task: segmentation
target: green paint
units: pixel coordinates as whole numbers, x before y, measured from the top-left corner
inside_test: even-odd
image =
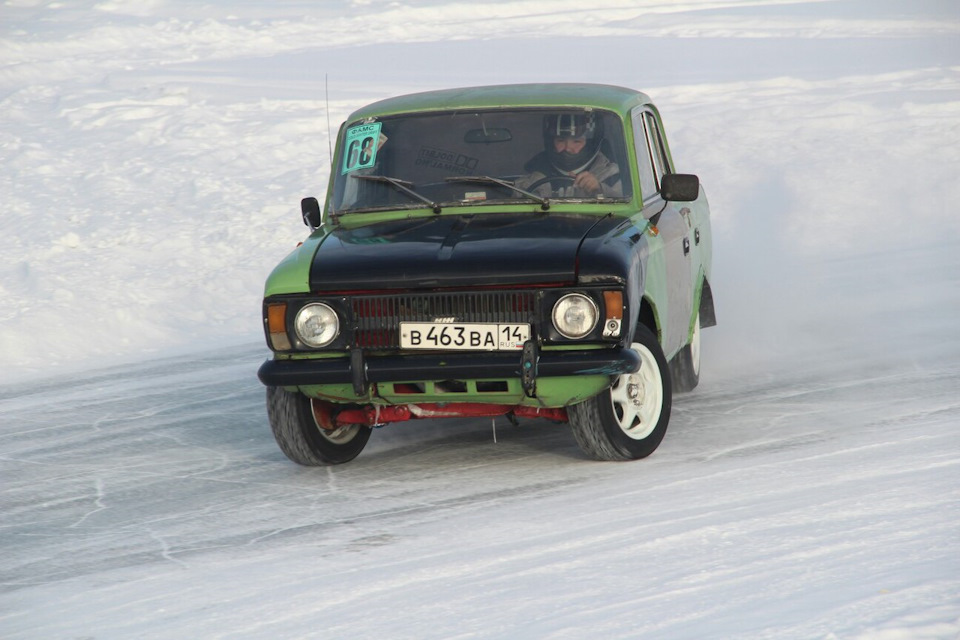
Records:
[[[264,297],[281,294],[302,293],[309,292],[309,275],[313,257],[324,236],[323,232],[318,230],[300,246],[285,257],[273,270],[266,280]]]
[[[417,403],[468,402],[472,403],[518,405],[551,408],[565,407],[585,400],[599,393],[609,386],[611,378],[605,375],[583,375],[577,376],[542,378],[537,379],[537,393],[535,398],[528,398],[524,393],[519,379],[495,380],[465,380],[466,391],[451,391],[449,386],[433,381],[414,381],[402,383],[383,383],[371,386],[370,394],[363,396],[355,395],[351,384],[336,384],[303,386],[298,389],[306,395],[339,403],[370,403],[382,405]],[[506,383],[506,388],[493,391],[479,391],[485,383]],[[400,385],[419,388],[420,393],[403,393]]]
[[[349,403],[370,402],[369,396],[357,396],[353,390],[352,384],[327,384],[325,385],[313,385],[300,387],[299,390],[306,395],[336,403]]]
[[[338,214],[337,223],[343,229],[353,229],[382,222],[403,219],[432,218],[439,216],[452,216],[475,215],[491,212],[491,206],[487,205],[466,205],[464,206],[445,206],[440,214],[436,214],[427,208],[404,210],[390,210],[343,214]],[[565,203],[553,201],[550,206],[550,214],[566,214],[589,215],[600,217],[610,214],[620,217],[628,217],[636,212],[636,205],[629,203],[605,203],[601,205],[590,203],[569,202]],[[532,215],[543,215],[544,213],[539,204],[509,204],[497,205],[494,211],[498,213],[528,213]]]
[[[535,84],[499,85],[450,89],[412,94],[390,98],[373,103],[355,111],[346,120],[351,123],[378,118],[387,115],[425,111],[435,111],[508,107],[590,107],[628,114],[635,105],[650,103],[650,98],[645,94],[632,89],[610,85],[592,84]]]

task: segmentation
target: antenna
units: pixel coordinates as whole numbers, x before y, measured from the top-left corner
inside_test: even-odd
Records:
[[[328,144],[329,156],[332,172],[332,139],[330,125],[329,91],[328,86],[328,74],[325,73],[325,89],[326,111],[328,134]]]

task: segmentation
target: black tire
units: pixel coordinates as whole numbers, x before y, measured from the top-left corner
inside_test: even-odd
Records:
[[[646,457],[653,453],[662,441],[669,423],[672,400],[672,390],[669,368],[655,335],[644,326],[639,326],[636,331],[631,347],[641,355],[641,368],[636,373],[617,376],[610,387],[594,397],[568,408],[568,417],[574,436],[584,453],[596,460],[633,460]]]
[[[692,391],[699,384],[700,360],[700,318],[698,313],[696,318],[693,332],[690,343],[685,346],[670,362],[670,369],[673,385],[673,392],[680,393]]]
[[[291,392],[279,387],[268,386],[266,391],[267,411],[272,431],[281,450],[292,461],[305,466],[318,466],[344,463],[354,459],[363,449],[371,435],[371,428],[361,425],[351,425],[332,431],[321,429],[315,420],[310,398],[298,392]]]

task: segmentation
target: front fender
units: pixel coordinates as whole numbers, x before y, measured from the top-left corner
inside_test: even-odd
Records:
[[[627,312],[625,323],[624,344],[629,344],[634,330],[640,319],[641,305],[644,297],[647,272],[647,261],[650,254],[650,240],[646,231],[650,224],[645,219],[639,218],[640,227],[636,218],[611,218],[604,224],[598,224],[584,240],[578,255],[577,283],[585,285],[616,283],[623,285]]]
[[[327,235],[325,228],[321,227],[277,264],[267,278],[264,290],[264,297],[283,294],[306,293],[310,291],[309,280],[312,263],[317,250]]]

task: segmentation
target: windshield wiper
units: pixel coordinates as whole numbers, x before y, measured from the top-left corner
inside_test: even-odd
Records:
[[[388,176],[378,175],[353,175],[354,178],[389,184],[399,191],[429,206],[433,212],[438,214],[442,211],[440,205],[432,201],[411,189],[414,183],[404,180]]]
[[[539,203],[542,210],[547,211],[550,207],[550,200],[534,193],[515,186],[512,182],[491,176],[449,176],[444,179],[448,182],[465,182],[495,184],[510,189],[527,197]]]

